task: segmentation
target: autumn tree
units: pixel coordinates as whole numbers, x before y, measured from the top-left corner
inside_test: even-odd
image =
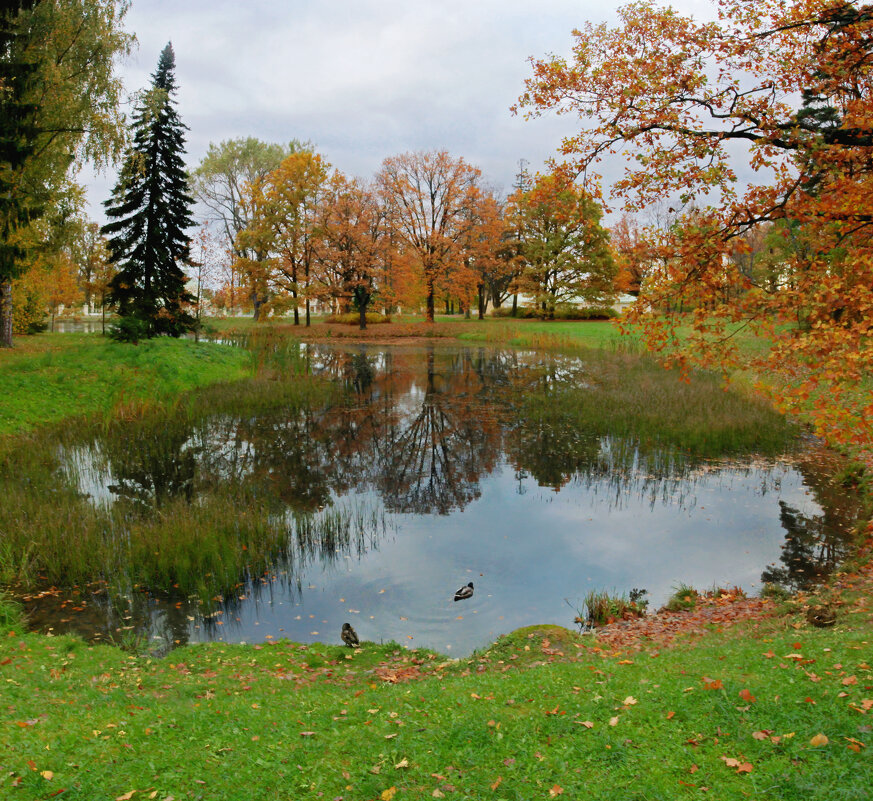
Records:
[[[390,259],[390,242],[387,229],[385,209],[376,193],[356,180],[347,178],[336,171],[331,177],[321,203],[320,245],[318,257],[322,281],[331,288],[331,294],[343,301],[344,305],[354,305],[359,315],[359,328],[366,329],[366,313],[378,289]]]
[[[143,95],[135,111],[133,126],[134,138],[111,199],[104,204],[110,221],[101,230],[109,239],[110,260],[118,270],[110,285],[109,301],[117,306],[119,316],[134,321],[144,337],[165,334],[177,337],[196,326],[188,307],[195,300],[185,287],[187,279],[182,267],[190,262],[190,238],[186,232],[193,224],[191,209],[194,201],[188,193],[187,175],[183,161],[185,128],[175,107],[175,57],[171,44],[167,44],[161,53],[150,90]]]
[[[295,325],[299,325],[299,298],[304,300],[306,326],[310,324],[310,281],[318,246],[319,208],[328,178],[330,165],[318,154],[303,149],[286,157],[279,166],[248,187],[245,200],[250,206],[250,225],[237,235],[237,250],[262,254],[255,260],[241,260],[250,281],[292,297]]]
[[[404,243],[422,276],[426,298],[426,320],[433,323],[435,296],[439,284],[449,280],[462,262],[460,249],[476,219],[471,210],[478,198],[480,171],[460,158],[453,158],[445,151],[411,152],[385,159],[377,179],[386,204],[392,226]]]
[[[639,295],[647,273],[651,267],[652,257],[648,250],[648,242],[640,225],[629,214],[625,214],[609,229],[610,243],[617,269],[616,288],[635,297]]]
[[[271,171],[277,168],[289,154],[312,149],[311,144],[292,139],[288,145],[264,142],[254,137],[232,139],[210,144],[206,154],[192,176],[192,192],[207,210],[207,219],[221,230],[233,255],[230,264],[238,264],[240,259],[250,264],[266,259],[266,254],[250,248],[240,247],[237,234],[249,227],[251,206],[246,200],[246,187],[255,185]],[[269,300],[256,282],[248,282],[255,319],[259,319],[261,307]],[[228,280],[228,295],[234,295],[236,275],[229,275]]]
[[[553,110],[575,114],[589,123],[562,144],[568,167],[591,178],[600,159],[619,150],[634,156],[611,191],[631,213],[664,199],[698,203],[701,213],[649,238],[662,266],[651,275],[632,318],[643,327],[649,346],[669,359],[696,360],[728,370],[742,363],[769,377],[768,387],[782,409],[813,414],[819,432],[837,441],[860,446],[871,460],[873,401],[861,384],[873,369],[870,322],[873,317],[873,159],[873,82],[873,5],[835,0],[718,0],[716,21],[700,22],[649,2],[632,3],[619,10],[619,26],[589,25],[576,32],[572,58],[536,60],[520,105],[534,115]],[[781,271],[791,283],[749,276],[731,256],[746,233],[763,222],[794,221],[813,244],[808,254],[786,252]],[[760,334],[772,345],[762,354],[740,350],[735,334],[745,328]],[[691,323],[693,333],[679,340],[671,334],[682,323]],[[696,309],[689,319],[674,311],[680,307]],[[741,179],[736,170],[738,157],[745,163]]]
[[[133,38],[121,26],[129,3],[124,0],[13,0],[0,7],[0,202],[0,346],[12,346],[12,280],[21,275],[33,261],[25,243],[38,241],[25,230],[55,204],[68,186],[72,166],[88,160],[100,167],[112,161],[123,148],[125,128],[119,106],[121,85],[115,73],[116,58],[129,52]]]
[[[601,209],[585,190],[557,174],[537,175],[528,191],[517,191],[510,200],[510,212],[514,220],[513,225],[519,239],[520,257],[523,267],[517,283],[520,290],[530,295],[544,315],[553,319],[557,304],[564,302],[604,303],[614,296],[615,265],[608,247],[608,235],[600,225]]]

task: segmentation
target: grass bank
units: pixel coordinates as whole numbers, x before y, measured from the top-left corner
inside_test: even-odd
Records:
[[[251,354],[244,350],[210,343],[162,338],[142,342],[136,346],[113,342],[97,334],[42,334],[18,339],[14,350],[0,350],[0,396],[4,397],[0,411],[0,435],[17,434],[70,418],[94,414],[107,416],[132,405],[172,400],[182,393],[201,386],[244,378],[252,374]]]
[[[873,782],[871,612],[868,583],[845,592],[836,628],[811,629],[802,618],[770,618],[718,632],[697,633],[677,647],[616,650],[552,625],[520,630],[467,660],[449,661],[436,654],[368,643],[361,649],[278,642],[255,646],[202,645],[185,647],[160,660],[105,647],[90,648],[75,639],[23,635],[7,627],[0,641],[0,661],[5,719],[0,732],[4,766],[0,794],[12,798],[108,798],[359,799],[491,798],[512,799],[593,798],[616,801],[685,798],[812,800],[866,799]]]

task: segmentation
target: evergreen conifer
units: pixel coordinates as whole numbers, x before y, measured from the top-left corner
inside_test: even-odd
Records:
[[[181,122],[175,107],[175,58],[172,46],[169,42],[162,52],[149,89],[136,107],[133,119],[133,143],[127,155],[111,199],[104,203],[110,221],[101,231],[109,237],[110,262],[115,265],[117,272],[110,285],[106,301],[116,306],[124,324],[121,329],[123,338],[135,338],[130,332],[149,337],[163,334],[178,336],[195,327],[196,321],[187,307],[196,300],[185,288],[186,278],[181,265],[190,264],[190,239],[186,232],[194,223],[190,213],[194,202],[188,191],[188,177],[183,163],[185,125]]]

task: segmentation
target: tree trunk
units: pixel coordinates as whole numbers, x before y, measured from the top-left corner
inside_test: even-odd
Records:
[[[359,326],[360,330],[366,330],[366,305],[359,302]]]
[[[435,303],[433,282],[429,281],[427,285],[426,317],[426,322],[433,323],[434,321],[434,307]]]
[[[310,312],[310,299],[307,297],[305,301],[305,326],[309,327],[311,323]]]
[[[13,347],[13,341],[12,326],[13,322],[12,315],[13,311],[12,304],[12,286],[9,279],[0,282],[0,347],[4,347],[9,348]]]
[[[516,317],[517,316],[518,300],[518,293],[513,294],[513,298],[511,316]]]
[[[487,302],[485,294],[485,289],[484,285],[479,285],[478,290],[478,319],[483,321],[487,307]]]

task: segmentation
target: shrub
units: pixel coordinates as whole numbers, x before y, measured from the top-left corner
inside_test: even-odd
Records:
[[[108,333],[111,339],[121,342],[125,342],[136,344],[142,339],[147,338],[148,332],[148,325],[146,321],[134,316],[127,316],[120,318],[115,325],[110,326]]]
[[[330,315],[325,318],[324,322],[352,325],[359,325],[360,321],[360,316],[358,312],[350,312],[345,314]],[[366,322],[368,325],[372,324],[391,323],[390,316],[372,312],[366,312]]]
[[[587,306],[579,307],[567,304],[559,306],[555,309],[554,320],[605,320],[618,317],[619,313],[613,307],[603,306]],[[530,307],[517,307],[515,319],[533,319],[542,318],[545,314],[542,310]],[[492,311],[493,316],[500,318],[508,318],[513,316],[511,307],[501,307]]]

